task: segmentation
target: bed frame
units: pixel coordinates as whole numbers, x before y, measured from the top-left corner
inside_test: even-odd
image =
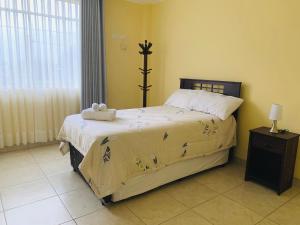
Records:
[[[183,89],[204,90],[208,91],[236,97],[240,97],[241,89],[241,82],[221,81],[211,80],[189,79],[185,78],[181,78],[180,81],[180,88]],[[84,180],[85,180],[81,173],[79,169],[80,164],[83,159],[83,155],[70,143],[70,154],[71,164],[73,168],[73,170],[81,175]],[[102,199],[101,202],[105,205],[111,202],[111,196],[107,196]],[[232,161],[233,155],[234,147],[230,149],[228,162]],[[237,111],[233,113],[234,116],[237,120],[238,114],[238,109]]]

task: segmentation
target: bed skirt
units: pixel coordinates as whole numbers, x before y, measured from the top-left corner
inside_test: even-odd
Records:
[[[216,167],[224,165],[230,161],[230,156],[232,152],[233,148],[215,153],[211,155],[180,162],[149,175],[141,176],[133,178],[128,181],[128,185],[124,186],[119,190],[111,195],[104,197],[101,201],[103,205],[108,204],[112,202],[116,202],[151,190],[163,185],[180,179],[203,171]],[[70,158],[73,169],[76,172],[85,180],[79,169],[79,166],[84,157],[70,142]],[[155,180],[157,182],[152,182]],[[149,184],[149,180],[151,181]]]

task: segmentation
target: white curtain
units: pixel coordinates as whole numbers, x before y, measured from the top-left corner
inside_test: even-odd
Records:
[[[7,146],[50,141],[54,140],[66,115],[78,112],[80,105],[80,26],[80,7],[79,0],[0,0],[0,148]]]

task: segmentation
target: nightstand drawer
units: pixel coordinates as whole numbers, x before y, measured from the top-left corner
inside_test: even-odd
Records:
[[[284,141],[280,139],[258,134],[253,134],[252,136],[252,140],[251,142],[253,147],[258,148],[260,148],[271,152],[278,153],[283,153],[285,149],[285,143]]]

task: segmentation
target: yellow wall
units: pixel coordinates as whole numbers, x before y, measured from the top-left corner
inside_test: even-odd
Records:
[[[142,66],[142,58],[138,53],[139,50],[138,43],[143,41],[147,35],[148,31],[147,27],[149,27],[148,12],[150,12],[150,8],[146,5],[133,3],[123,0],[104,0],[105,37],[106,57],[107,87],[107,102],[110,107],[119,109],[124,108],[141,107],[141,91],[139,90],[137,85],[141,83],[141,77],[139,74],[138,67]]]
[[[222,80],[239,81],[243,82],[242,96],[245,100],[245,104],[241,108],[239,120],[239,145],[236,153],[238,157],[245,159],[247,154],[248,134],[249,129],[264,125],[270,125],[268,114],[272,102],[282,104],[284,108],[283,118],[279,123],[280,128],[286,128],[296,132],[300,132],[300,97],[299,93],[300,75],[300,1],[295,0],[180,0],[166,0],[161,3],[150,6],[152,10],[151,14],[152,28],[151,39],[154,43],[153,68],[154,83],[156,90],[152,95],[152,104],[161,104],[171,92],[179,87],[179,77],[187,77]],[[297,158],[296,177],[300,178],[300,152]]]
[[[149,95],[150,105],[162,104],[169,94],[179,87],[179,77],[185,77],[220,80],[243,81],[242,97],[246,100],[240,111],[239,124],[239,144],[236,155],[242,159],[246,159],[249,129],[264,125],[270,125],[268,114],[272,102],[284,105],[283,119],[279,123],[280,128],[286,128],[296,132],[300,132],[300,118],[297,114],[300,109],[300,98],[298,93],[298,87],[300,83],[300,68],[299,63],[300,55],[300,1],[296,0],[171,0],[165,0],[158,4],[148,5],[135,4],[124,0],[105,0],[105,30],[107,62],[108,96],[108,102],[111,107],[122,108],[136,107],[141,105],[141,92],[136,88],[142,77],[138,75],[137,69],[142,63],[142,58],[137,53],[138,49],[137,44],[147,38],[153,42],[153,54],[150,58],[153,71],[150,75],[150,82],[153,86]],[[295,176],[300,178],[300,154],[298,154]],[[119,49],[122,41],[128,46],[126,51]],[[119,40],[116,36],[127,36],[126,40]]]

